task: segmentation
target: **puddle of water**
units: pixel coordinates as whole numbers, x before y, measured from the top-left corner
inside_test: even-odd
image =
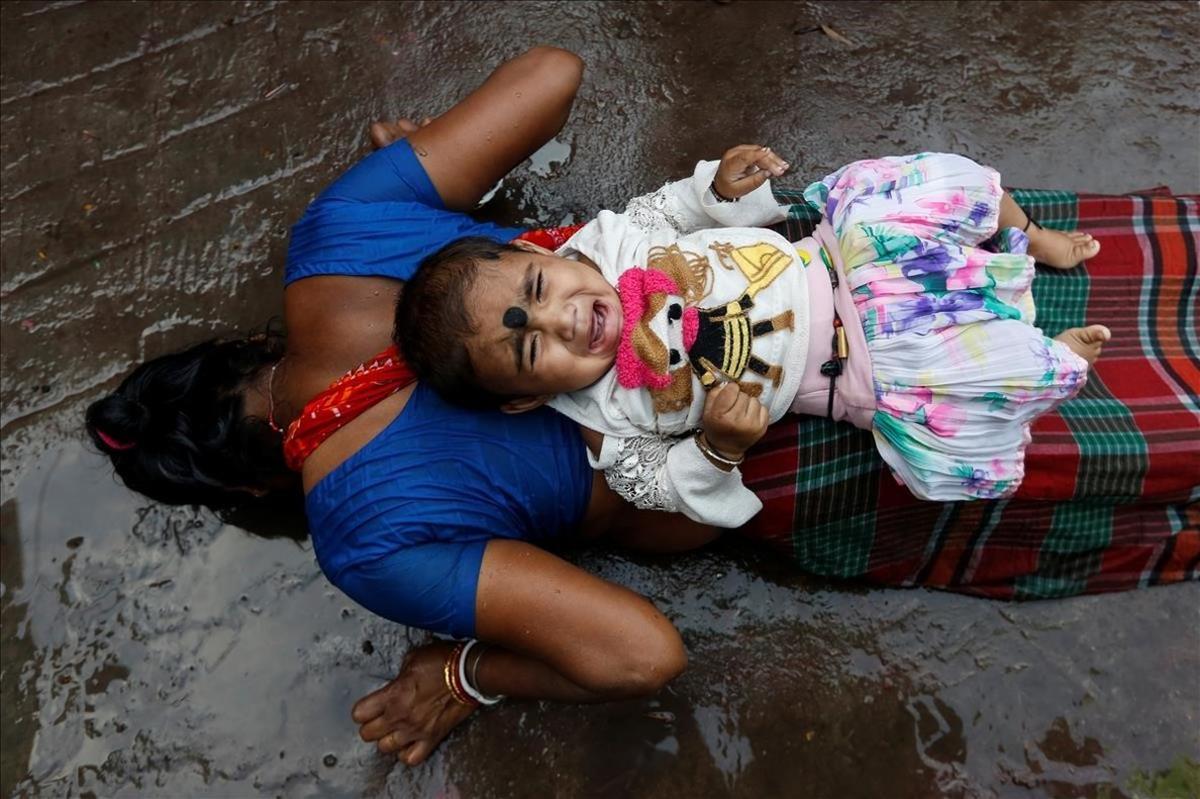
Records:
[[[454,734],[426,767],[403,770],[358,741],[348,715],[353,701],[391,676],[417,635],[364,613],[323,581],[308,546],[251,537],[206,512],[153,506],[116,486],[100,459],[77,443],[80,408],[137,361],[213,333],[251,329],[278,308],[286,232],[309,198],[364,149],[360,131],[369,117],[440,113],[534,30],[549,30],[588,60],[587,80],[567,129],[506,184],[486,213],[546,225],[590,218],[743,141],[763,141],[790,155],[799,185],[857,156],[958,147],[999,167],[1010,183],[1109,192],[1168,182],[1181,192],[1200,188],[1194,153],[1199,18],[1172,5],[1047,5],[1035,16],[986,5],[937,20],[904,5],[836,5],[836,28],[859,45],[851,52],[821,34],[801,34],[832,8],[768,4],[497,4],[383,4],[352,18],[337,3],[266,6],[232,14],[208,3],[176,3],[168,16],[151,4],[0,4],[4,80],[3,363],[3,497],[0,506],[0,795],[537,796],[1062,796],[1149,793],[1195,784],[1200,751],[1200,584],[1037,605],[1001,605],[949,595],[834,586],[804,578],[776,556],[732,544],[674,560],[584,553],[582,566],[646,594],[680,626],[692,657],[688,673],[656,699],[584,708],[512,703],[488,712]],[[755,80],[746,80],[744,52],[701,46],[713,32],[755,44]]]
[[[534,175],[544,178],[554,177],[558,169],[570,162],[573,151],[573,145],[564,138],[553,138],[530,156],[529,161],[529,169]]]
[[[178,795],[243,794],[347,796],[386,790],[411,795],[505,795],[513,778],[534,795],[778,795],[802,785],[821,796],[948,795],[1001,785],[1054,794],[1116,786],[1200,752],[1194,674],[1200,671],[1200,627],[1178,623],[1197,614],[1200,585],[1033,605],[1006,605],[929,592],[829,589],[740,544],[670,561],[594,552],[580,556],[584,567],[646,594],[676,620],[691,651],[691,667],[681,680],[656,699],[587,708],[513,704],[489,711],[454,735],[430,765],[413,771],[394,767],[357,740],[347,714],[354,699],[387,679],[417,637],[361,611],[324,581],[306,544],[255,538],[201,511],[155,507],[115,485],[95,453],[67,444],[38,460],[3,505],[3,652],[6,788],[52,795],[108,795],[125,791]]]

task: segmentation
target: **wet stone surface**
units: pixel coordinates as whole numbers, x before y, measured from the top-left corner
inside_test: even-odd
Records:
[[[420,634],[369,616],[324,581],[308,546],[253,537],[203,511],[161,508],[124,491],[80,440],[81,409],[140,361],[214,334],[249,330],[279,312],[287,227],[318,190],[365,150],[364,124],[372,117],[439,113],[503,59],[538,41],[580,52],[589,70],[571,121],[555,142],[507,180],[486,213],[509,221],[548,224],[580,219],[646,190],[741,141],[766,141],[791,160],[797,185],[854,158],[926,149],[958,151],[999,167],[1008,184],[1113,192],[1166,184],[1179,191],[1198,191],[1200,15],[1194,4],[834,4],[830,3],[212,4],[8,3],[1,5],[2,344],[3,503],[0,507],[1,794],[60,796],[737,796],[886,797],[1134,796],[1149,784],[1195,785],[1200,736],[1200,585],[1016,606],[928,592],[871,589],[812,581],[776,557],[734,541],[689,557],[645,559],[594,551],[577,556],[585,567],[646,594],[682,628],[692,660],[688,672],[656,699],[594,707],[508,704],[486,712],[454,734],[427,766],[406,771],[356,739],[350,704],[390,676]],[[830,24],[850,45],[819,32]]]

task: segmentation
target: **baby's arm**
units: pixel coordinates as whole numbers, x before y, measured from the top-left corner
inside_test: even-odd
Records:
[[[704,228],[719,227],[749,227],[769,225],[784,220],[787,211],[775,202],[768,177],[783,175],[788,165],[768,148],[751,145],[741,145],[727,150],[720,161],[700,161],[691,177],[665,185],[655,192],[631,200],[624,213],[636,225],[646,230],[672,229],[681,234]]]
[[[639,509],[679,512],[698,522],[729,528],[741,526],[763,507],[757,497],[743,485],[738,467],[747,449],[759,440],[765,431],[768,419],[766,408],[754,398],[740,391],[735,384],[726,384],[710,392],[706,398],[702,430],[694,436],[675,438],[660,436],[606,437],[592,458],[593,467],[604,470],[608,485],[619,495]]]
[[[592,461],[595,467],[603,470],[609,488],[638,509],[681,513],[698,522],[724,528],[736,528],[751,519],[763,506],[757,497],[742,484],[740,472],[735,468],[717,467],[707,459],[693,436],[677,439],[649,435],[636,437],[620,437],[606,436],[600,457]]]

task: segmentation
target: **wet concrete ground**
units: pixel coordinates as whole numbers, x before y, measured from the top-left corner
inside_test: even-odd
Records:
[[[583,55],[589,70],[573,118],[552,150],[515,172],[489,214],[545,224],[581,218],[641,192],[740,141],[767,141],[792,160],[797,184],[860,156],[951,149],[998,166],[1008,184],[1115,192],[1167,183],[1178,191],[1200,191],[1200,14],[1194,4],[468,3],[423,4],[39,3],[0,4],[2,397],[3,501],[0,511],[3,745],[0,794],[63,796],[889,796],[1135,796],[1154,784],[1199,782],[1200,680],[1200,585],[1016,606],[928,592],[867,589],[811,581],[774,557],[735,542],[693,556],[653,561],[594,551],[580,556],[585,566],[647,594],[680,625],[691,652],[691,669],[659,699],[586,708],[510,704],[488,712],[455,734],[427,766],[405,771],[357,741],[347,713],[353,700],[392,675],[415,634],[369,616],[325,583],[307,546],[251,537],[202,511],[157,507],[117,486],[77,431],[82,408],[141,360],[216,333],[247,330],[279,312],[287,228],[314,194],[365,149],[364,122],[378,116],[437,114],[504,58],[533,43],[561,44]],[[832,24],[850,46],[810,29]]]

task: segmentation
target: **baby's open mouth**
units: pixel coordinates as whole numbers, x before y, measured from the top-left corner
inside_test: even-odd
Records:
[[[608,322],[611,311],[607,306],[600,302],[595,302],[593,306],[592,324],[588,347],[590,352],[598,352],[603,350],[607,341]]]

